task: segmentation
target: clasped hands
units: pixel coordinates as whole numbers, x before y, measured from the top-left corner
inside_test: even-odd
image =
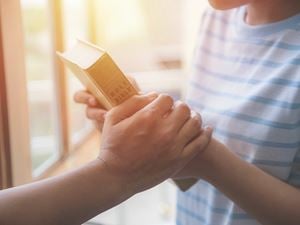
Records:
[[[78,91],[74,97],[75,101],[86,105],[86,113],[87,117],[95,122],[102,133],[101,147],[98,159],[104,164],[108,172],[113,175],[123,179],[124,188],[130,189],[134,193],[142,191],[162,182],[167,178],[190,177],[195,177],[194,173],[195,165],[199,164],[200,155],[204,153],[211,140],[212,130],[210,127],[202,128],[202,120],[200,115],[191,111],[189,107],[183,102],[174,102],[170,96],[163,94],[152,93],[144,95],[134,96],[118,106],[107,112],[97,101],[96,98],[86,91]]]

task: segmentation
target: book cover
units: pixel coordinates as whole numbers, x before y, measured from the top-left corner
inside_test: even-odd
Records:
[[[81,82],[97,99],[105,108],[109,110],[113,107],[118,105],[134,95],[138,94],[138,92],[119,68],[106,51],[90,43],[78,40],[75,46],[63,53],[57,53],[64,63],[74,74]]]

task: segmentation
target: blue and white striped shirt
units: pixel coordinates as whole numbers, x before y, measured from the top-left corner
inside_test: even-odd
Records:
[[[242,158],[281,180],[296,186],[300,186],[300,14],[279,22],[265,25],[255,26],[248,25],[244,22],[245,6],[234,10],[223,11],[209,10],[204,14],[195,55],[194,71],[189,81],[189,86],[186,100],[190,106],[201,114],[205,123],[212,125],[215,129],[214,136]],[[177,214],[177,225],[258,225],[257,221],[241,209],[214,187],[204,181],[200,181],[188,191],[178,193]]]

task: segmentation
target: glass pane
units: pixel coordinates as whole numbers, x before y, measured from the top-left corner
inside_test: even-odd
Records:
[[[182,22],[183,6],[184,1],[180,0],[123,0],[94,0],[95,10],[97,44],[108,50],[124,71],[129,72],[135,72],[172,69],[181,69],[182,46],[183,38]]]
[[[63,3],[64,35],[64,39],[66,48],[69,48],[74,42],[77,39],[89,40],[88,35],[88,20],[86,0],[64,0]],[[80,142],[91,130],[93,126],[91,124],[86,118],[85,113],[85,106],[77,104],[73,101],[73,96],[76,91],[83,89],[85,89],[71,72],[67,70],[68,88],[69,110],[69,120],[71,140],[72,144],[74,145]]]
[[[47,0],[22,0],[22,9],[26,49],[26,70],[27,74],[30,116],[31,149],[32,163],[34,173],[38,171],[47,164],[58,156],[58,140],[55,134],[57,134],[55,124],[55,102],[52,59],[52,45],[49,20],[49,9]]]

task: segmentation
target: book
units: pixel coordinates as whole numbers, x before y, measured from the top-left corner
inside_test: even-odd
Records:
[[[74,74],[81,82],[86,87],[89,92],[94,95],[99,102],[108,110],[120,104],[134,95],[138,95],[138,92],[119,68],[107,52],[99,47],[90,43],[80,40],[78,40],[75,46],[63,53],[57,52],[58,55],[64,63]]]
[[[94,95],[99,102],[108,110],[120,104],[134,95],[138,95],[138,90],[133,86],[124,74],[119,68],[107,52],[99,47],[90,43],[80,40],[78,40],[76,44],[70,49],[62,53],[58,52],[57,53],[60,58],[64,63],[67,68],[69,68],[87,89],[90,93]],[[183,191],[187,190],[198,181],[195,179],[184,179],[182,180],[173,180],[176,185]]]

